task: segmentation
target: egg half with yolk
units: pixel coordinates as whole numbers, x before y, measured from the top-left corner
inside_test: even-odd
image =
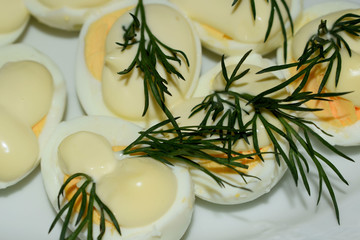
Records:
[[[360,67],[359,63],[360,59],[360,37],[352,36],[346,33],[340,32],[339,33],[349,45],[352,54],[350,56],[343,45],[339,52],[341,56],[341,71],[338,84],[335,84],[335,75],[337,60],[335,60],[334,66],[322,92],[351,92],[338,97],[331,97],[329,101],[318,101],[314,100],[307,103],[307,107],[323,109],[320,111],[306,114],[303,117],[316,123],[319,127],[330,135],[325,134],[315,127],[313,128],[330,143],[334,145],[340,145],[347,146],[360,144],[360,139],[357,133],[360,128],[360,113],[359,109],[360,103],[360,86],[358,82],[360,78]],[[338,18],[347,13],[360,14],[359,4],[339,1],[316,5],[306,10],[302,19],[297,27],[296,33],[290,42],[288,51],[289,55],[288,62],[296,62],[298,58],[302,55],[306,43],[312,35],[317,33],[318,27],[322,20],[326,20],[327,27],[330,29]],[[303,91],[317,92],[328,65],[324,63],[313,68],[308,80]],[[288,78],[296,73],[296,69],[289,69],[284,72]],[[281,55],[281,50],[278,54]],[[280,64],[283,61],[279,60]],[[293,88],[297,85],[294,84]]]
[[[135,44],[124,50],[116,42],[123,43],[124,26],[128,26],[132,20],[130,13],[134,12],[136,1],[126,1],[111,8],[103,9],[88,19],[80,32],[76,74],[76,83],[77,91],[81,104],[88,115],[102,115],[118,117],[135,123],[142,126],[148,126],[166,118],[151,92],[149,94],[149,107],[147,113],[143,116],[145,103],[144,86],[144,74],[137,66],[129,73],[122,76],[117,73],[128,68],[135,56],[139,45]],[[172,4],[162,1],[149,1],[145,3],[146,21],[153,34],[162,42],[172,48],[184,51],[189,61],[188,66],[184,57],[179,55],[182,64],[173,61],[169,61],[181,74],[185,81],[172,74],[168,74],[164,67],[158,61],[156,67],[159,74],[168,82],[167,86],[171,96],[165,93],[165,104],[169,107],[190,97],[195,90],[200,72],[201,50],[201,45],[196,33],[187,17]],[[165,54],[172,55],[168,51],[163,49]]]
[[[93,12],[96,12],[100,8],[118,1],[119,0],[75,0],[77,1],[69,0],[24,0],[26,6],[34,17],[42,23],[52,27],[64,30],[75,31],[79,31],[87,17]]]
[[[282,45],[283,39],[281,32],[281,26],[276,13],[275,14],[271,34],[265,43],[264,40],[268,25],[271,7],[270,1],[255,1],[256,7],[256,18],[253,17],[250,0],[246,0],[238,1],[233,7],[232,4],[234,1],[199,0],[195,1],[189,0],[169,0],[177,5],[192,19],[201,39],[203,45],[210,50],[219,54],[234,55],[241,55],[251,49],[263,55],[269,53]],[[290,13],[294,21],[300,14],[302,9],[302,0],[286,0]],[[279,4],[280,9],[288,31],[290,26],[286,11],[282,4]]]
[[[25,29],[30,18],[30,14],[22,0],[0,0],[0,46],[14,42],[21,34]]]
[[[235,204],[247,202],[253,200],[270,191],[275,184],[280,180],[287,168],[286,164],[282,161],[278,164],[273,154],[263,154],[264,162],[257,155],[251,158],[241,159],[240,162],[249,166],[249,169],[236,169],[246,174],[251,175],[256,177],[245,177],[246,181],[236,172],[221,165],[207,160],[197,160],[199,164],[205,167],[219,177],[227,181],[236,186],[250,189],[250,191],[227,185],[224,188],[219,185],[210,177],[203,172],[194,168],[189,168],[195,185],[195,192],[196,196],[211,202],[221,204]],[[206,94],[216,90],[223,90],[225,86],[225,81],[223,77],[220,63],[201,77],[199,87],[195,94],[195,97],[177,105],[171,109],[175,117],[180,117],[178,121],[180,126],[198,126],[207,113],[203,110],[190,117],[191,109],[201,102]],[[239,69],[238,74],[248,68],[251,70],[244,77],[234,83],[229,89],[233,91],[253,94],[254,96],[263,91],[280,83],[282,79],[281,75],[267,74],[255,74],[261,69],[271,65],[272,61],[262,58],[259,54],[251,53]],[[262,123],[258,119],[257,124],[257,131],[260,149],[263,153],[272,151],[273,145],[268,136]],[[245,154],[255,153],[251,135],[247,144],[243,138],[234,143],[232,150]],[[242,114],[244,124],[251,119],[254,113],[254,109],[250,106],[246,106],[246,102],[241,101],[239,105],[249,114]],[[231,57],[225,60],[225,63],[229,76],[241,57]],[[283,127],[279,122],[271,113],[264,110],[262,113],[265,118],[280,129]],[[287,96],[287,91],[283,90],[272,95],[273,98]],[[279,142],[285,151],[289,148],[284,141],[279,138]],[[207,125],[214,125],[219,121],[220,115],[214,121],[209,119]]]
[[[106,225],[106,232],[103,239],[164,239],[168,240],[181,238],[190,224],[194,201],[194,192],[190,174],[187,169],[179,166],[171,167],[147,157],[135,156],[123,156],[121,150],[136,139],[141,128],[136,125],[120,119],[102,116],[85,116],[61,123],[57,128],[48,143],[43,155],[41,164],[43,180],[49,199],[54,207],[58,212],[57,203],[58,191],[66,179],[73,174],[79,172],[85,173],[92,177],[96,185],[96,193],[104,204],[108,206],[115,216],[120,226],[122,236],[120,236],[108,219]],[[94,209],[94,236],[99,235],[99,217],[98,210]],[[71,191],[65,191],[65,202],[69,200],[72,195]],[[80,238],[86,240],[86,231],[82,231]]]
[[[29,46],[21,44],[15,44],[0,48],[0,140],[0,184],[0,188],[4,188],[16,183],[32,171],[39,164],[41,152],[44,150],[44,145],[47,140],[56,126],[61,120],[63,116],[65,105],[65,97],[66,93],[64,81],[61,73],[57,66],[46,56]]]

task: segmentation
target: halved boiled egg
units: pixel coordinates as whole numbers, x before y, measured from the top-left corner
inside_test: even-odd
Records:
[[[255,176],[251,177],[245,176],[244,178],[234,171],[214,162],[197,159],[198,163],[206,168],[219,177],[240,188],[235,187],[228,185],[222,187],[216,183],[213,179],[203,172],[194,168],[189,168],[195,185],[195,195],[203,199],[214,203],[223,204],[235,204],[247,202],[253,200],[270,191],[275,184],[280,180],[287,168],[286,164],[282,161],[278,164],[274,155],[269,152],[273,152],[273,145],[269,138],[261,121],[257,120],[257,131],[260,149],[263,152],[264,162],[257,155],[252,158],[241,159],[240,162],[249,166],[249,169],[237,169],[245,174]],[[225,82],[220,63],[201,77],[199,86],[195,94],[195,97],[177,105],[171,109],[175,117],[181,116],[178,121],[180,126],[198,126],[204,118],[206,111],[202,110],[189,118],[192,109],[204,99],[202,98],[214,90],[223,90],[225,86]],[[248,68],[251,70],[243,77],[230,87],[230,90],[241,93],[248,93],[255,96],[259,93],[281,83],[282,79],[281,75],[270,74],[255,74],[260,70],[271,65],[272,61],[262,58],[259,54],[251,53],[239,69],[239,73]],[[255,153],[252,137],[248,137],[250,143],[246,143],[244,139],[237,140],[233,145],[232,150],[245,154]],[[239,101],[243,111],[242,117],[244,124],[250,120],[254,114],[254,110],[252,106],[246,106],[246,101]],[[240,57],[231,57],[225,60],[226,69],[230,75],[240,60]],[[283,125],[269,112],[262,112],[263,116],[270,122],[281,129]],[[282,97],[287,96],[287,91],[283,90],[270,96],[275,97]],[[221,117],[221,114],[214,120],[208,120],[208,126],[215,125]],[[289,147],[279,138],[279,142],[285,150]],[[242,189],[247,187],[250,191]]]
[[[149,106],[147,113],[143,116],[145,102],[144,85],[148,88],[148,84],[144,84],[144,73],[136,66],[130,73],[123,75],[117,73],[128,68],[135,57],[139,44],[134,44],[123,50],[116,42],[123,43],[124,26],[127,27],[133,19],[130,14],[134,12],[137,1],[125,1],[111,7],[105,8],[90,17],[84,25],[80,33],[76,73],[76,83],[77,91],[81,104],[88,115],[102,115],[118,117],[133,122],[142,126],[149,126],[153,123],[167,118],[164,114],[150,91]],[[173,5],[164,1],[147,1],[145,5],[146,21],[153,34],[161,41],[170,47],[184,52],[189,60],[188,66],[184,57],[179,55],[181,62],[169,61],[181,74],[185,80],[179,78],[173,74],[168,74],[163,65],[158,62],[156,68],[159,74],[168,82],[167,86],[171,96],[165,93],[165,104],[169,107],[190,97],[195,90],[200,72],[201,50],[201,45],[196,33],[187,17]],[[161,47],[166,55],[172,55],[169,51]]]
[[[19,181],[32,171],[39,164],[41,152],[44,150],[44,145],[47,140],[56,126],[62,119],[65,107],[65,86],[63,77],[57,66],[53,63],[51,59],[29,46],[21,44],[15,44],[0,48],[0,140],[0,189],[5,188]]]
[[[339,52],[341,57],[341,71],[338,84],[335,83],[337,60],[335,62],[328,80],[322,92],[352,92],[345,95],[330,98],[331,101],[318,101],[314,100],[307,103],[307,107],[323,109],[319,111],[307,114],[303,116],[312,121],[331,136],[325,134],[314,127],[314,129],[330,143],[334,145],[340,145],[347,146],[360,144],[360,138],[357,133],[360,128],[360,85],[358,84],[360,77],[360,38],[340,31],[339,35],[348,43],[351,50],[351,57],[343,44]],[[317,33],[322,20],[326,20],[326,25],[329,30],[338,18],[347,13],[360,14],[360,5],[352,2],[339,1],[316,5],[304,11],[304,15],[293,38],[290,42],[288,50],[289,54],[288,62],[296,62],[303,53],[305,45],[312,35]],[[314,67],[305,87],[303,91],[317,92],[328,65],[329,64],[325,63]],[[292,68],[285,71],[287,77],[293,76],[296,72],[296,68]],[[282,62],[278,55],[279,62]]]
[[[22,0],[0,0],[0,46],[14,42],[21,34],[24,30],[30,18],[30,14]]]
[[[55,209],[59,211],[57,204],[58,193],[65,180],[73,174],[80,172],[91,176],[96,185],[96,193],[104,204],[108,207],[115,216],[120,226],[121,237],[107,218],[106,231],[103,239],[158,239],[175,240],[180,239],[188,227],[192,217],[194,198],[193,186],[190,175],[187,169],[179,166],[172,167],[147,157],[122,155],[122,150],[129,144],[138,137],[138,133],[142,128],[129,122],[116,118],[101,116],[87,116],[60,123],[48,143],[46,149],[43,154],[41,163],[43,180],[48,197]],[[99,209],[95,206],[93,221],[93,236],[97,236],[99,232],[99,224],[100,220]],[[73,190],[78,188],[76,182],[65,191],[64,204],[69,201]],[[87,233],[85,229],[80,235],[80,239],[86,239]],[[74,224],[70,227],[74,231]]]
[[[256,18],[254,18],[250,0],[245,0],[239,1],[232,7],[233,0],[226,1],[206,0],[195,1],[187,0],[169,0],[184,10],[189,17],[193,21],[201,39],[203,45],[210,50],[219,54],[234,55],[241,55],[251,49],[263,55],[269,53],[282,45],[283,41],[280,22],[275,12],[271,33],[265,43],[264,41],[269,22],[272,5],[271,1],[255,1],[256,11]],[[301,12],[302,8],[302,0],[285,0],[293,20],[297,18]],[[288,32],[290,25],[286,10],[282,4],[278,4]]]
[[[74,1],[70,0],[24,0],[27,7],[33,16],[41,22],[49,26],[65,30],[75,31],[79,31],[82,25],[88,16],[90,14],[98,10],[98,8],[102,7],[117,1],[118,0],[78,0]]]

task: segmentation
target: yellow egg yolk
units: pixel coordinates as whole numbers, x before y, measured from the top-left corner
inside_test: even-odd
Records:
[[[85,38],[85,58],[87,67],[95,79],[101,81],[102,76],[102,72],[104,64],[105,50],[106,39],[109,31],[118,18],[128,11],[134,7],[132,5],[131,7],[125,8],[108,14],[102,17],[93,23],[91,25],[89,28]]]
[[[237,174],[237,171],[241,172],[245,174],[248,174],[250,170],[257,166],[257,164],[261,163],[262,162],[261,158],[257,155],[255,155],[250,158],[246,158],[238,160],[237,161],[237,162],[248,166],[248,168],[242,168],[238,167],[234,168],[236,169],[236,171],[230,168],[212,161],[208,160],[200,160],[199,163],[202,166],[214,173],[228,173]],[[246,151],[242,152],[238,152],[245,155],[248,154],[255,154],[255,151]],[[214,157],[218,157],[226,159],[228,157],[224,154],[219,154],[217,155],[213,155]],[[269,148],[270,147],[265,147],[259,150],[261,150],[261,152],[267,152]]]
[[[331,101],[313,100],[306,103],[306,106],[310,108],[318,108],[323,110],[313,112],[320,120],[328,123],[334,126],[341,127],[347,126],[351,125],[360,120],[360,107],[355,105],[350,101],[341,97],[329,97]],[[309,78],[303,90],[304,91],[317,92],[325,72],[325,69],[317,66],[311,71]],[[297,70],[291,69],[291,75],[295,75]],[[301,80],[301,78],[295,82],[296,86]],[[325,87],[322,92],[326,92],[328,91]]]

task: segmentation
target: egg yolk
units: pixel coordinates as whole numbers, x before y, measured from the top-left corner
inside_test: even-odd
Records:
[[[120,225],[124,227],[139,227],[152,223],[158,219],[169,210],[175,200],[177,189],[177,181],[175,176],[170,168],[164,164],[150,158],[138,157],[133,157],[120,160],[115,159],[112,149],[123,149],[123,146],[116,147],[112,147],[106,139],[100,135],[89,132],[77,132],[64,139],[58,148],[59,164],[62,170],[66,174],[64,181],[72,174],[79,172],[83,172],[93,177],[97,185],[97,194],[105,204],[109,207],[116,217]],[[79,187],[75,186],[79,179],[75,179],[67,186],[66,193],[66,197],[69,201]],[[99,214],[95,208],[94,223],[99,222]],[[77,210],[79,210],[81,196],[77,201]]]
[[[19,28],[25,23],[29,16],[29,13],[25,5],[22,0],[0,0],[0,33],[9,33],[14,31]]]
[[[86,34],[84,51],[86,63],[88,69],[94,78],[101,81],[102,72],[104,63],[105,53],[105,46],[106,40],[108,33],[115,22],[118,18],[128,11],[134,7],[127,7],[129,8],[122,9],[105,15],[91,24]]]

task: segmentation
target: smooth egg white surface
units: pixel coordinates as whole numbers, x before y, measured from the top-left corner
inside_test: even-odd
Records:
[[[9,182],[0,182],[0,188],[4,188],[14,184],[21,180],[27,175],[35,168],[37,167],[40,161],[40,157],[45,145],[56,126],[62,120],[65,108],[66,95],[65,84],[62,74],[57,66],[50,58],[35,49],[34,48],[24,44],[14,44],[0,48],[0,68],[4,66],[6,63],[27,60],[34,61],[43,65],[50,73],[52,77],[53,81],[53,87],[54,91],[53,93],[49,111],[46,115],[46,120],[37,139],[39,146],[39,155],[36,161],[31,168],[26,174],[19,178],[13,181]]]
[[[30,18],[30,14],[28,10],[25,6],[22,0],[1,0],[0,3],[1,7],[0,12],[0,46],[12,43],[17,40],[24,31],[28,23]]]
[[[58,148],[65,138],[77,132],[86,131],[104,136],[109,142],[111,146],[125,146],[137,138],[138,132],[142,130],[139,126],[120,119],[100,116],[85,116],[61,123],[57,128],[48,143],[46,150],[43,154],[41,163],[43,180],[48,197],[54,208],[58,211],[57,206],[57,200],[58,192],[64,180],[64,173],[59,163],[58,152]],[[194,198],[193,186],[188,169],[176,166],[177,167],[169,167],[175,176],[177,186],[175,199],[169,210],[165,213],[157,220],[147,225],[136,227],[128,227],[120,226],[122,233],[121,237],[117,234],[115,230],[108,228],[103,239],[162,239],[166,240],[175,239],[180,239],[188,227],[192,217]],[[114,153],[117,157],[117,161],[131,160],[131,158],[122,158],[121,155]],[[97,236],[99,232],[99,226],[94,225],[94,236]],[[86,232],[81,234],[81,239],[86,239]],[[101,182],[102,178],[96,181]],[[117,220],[121,223],[121,218]],[[139,201],[135,198],[134,201]]]
[[[95,49],[90,53],[86,53],[86,37],[90,29],[97,21],[103,17],[107,17],[111,14],[117,14],[116,11],[122,9],[126,10],[133,7],[136,2],[132,1],[125,1],[110,7],[105,8],[88,18],[80,33],[77,56],[76,85],[77,93],[82,106],[88,115],[101,115],[118,117],[135,123],[141,126],[149,126],[154,123],[163,120],[164,116],[154,99],[150,97],[150,106],[146,115],[142,117],[144,106],[143,82],[141,78],[131,78],[130,83],[126,83],[127,75],[122,80],[116,72],[127,68],[134,56],[130,55],[129,59],[122,59],[123,63],[114,71],[112,65],[104,67],[104,69],[96,70],[96,68],[103,68],[104,63],[101,59],[106,57],[109,62],[112,58],[112,52],[107,56],[104,48]],[[170,101],[180,101],[184,98],[189,98],[195,90],[200,75],[201,49],[200,41],[190,21],[173,5],[167,2],[161,1],[149,1],[144,4],[150,7],[155,7],[168,8],[178,14],[175,21],[181,21],[187,30],[184,34],[190,40],[183,40],[183,42],[192,42],[192,49],[189,58],[190,64],[188,72],[189,78],[184,81],[179,79],[175,76],[169,76],[165,77],[169,82],[168,86],[173,96],[167,96],[165,102]],[[112,110],[115,108],[121,108],[116,106],[116,101],[112,103],[113,108],[111,109],[104,99],[104,88],[100,79],[111,74],[118,79],[119,83],[113,82],[114,87],[106,87],[114,92],[114,89],[119,88],[119,93],[112,93],[119,98],[123,95],[129,96],[124,99],[117,101],[123,110]],[[104,41],[108,34],[106,29],[111,27],[105,25],[110,23],[108,23],[104,23],[98,27],[101,32],[92,37]],[[99,56],[100,62],[100,66],[88,66],[85,57],[86,55],[89,60],[92,55]],[[161,31],[161,29],[172,29],[172,26],[167,25],[164,21],[164,26],[160,25],[152,31]],[[140,74],[139,70],[135,68],[129,76]],[[116,19],[124,19],[126,16],[128,22],[130,17],[121,12],[121,17]],[[130,49],[122,52],[125,57],[128,52],[134,52]],[[93,71],[100,72],[100,76],[95,77]],[[120,84],[125,84],[130,90],[120,86]],[[119,36],[118,42],[123,42],[122,36]],[[186,63],[182,61],[181,66],[186,66]],[[178,82],[176,88],[172,82]],[[122,48],[117,47],[119,54]],[[176,32],[176,36],[181,33]],[[133,95],[131,91],[136,91]],[[163,69],[158,72],[162,73]]]
[[[301,116],[315,123],[319,127],[327,133],[326,134],[314,126],[309,126],[317,133],[325,139],[325,140],[333,145],[346,146],[355,146],[360,144],[360,137],[358,133],[360,130],[360,120],[351,125],[345,126],[340,127],[326,122],[326,120],[320,120],[318,117],[311,113],[305,113]],[[331,1],[318,4],[306,9],[303,14],[303,15],[295,25],[295,31],[298,32],[303,26],[312,21],[326,15],[340,11],[344,11],[354,9],[354,10],[360,8],[360,3],[349,1]],[[294,45],[294,40],[290,38],[288,49],[288,62],[296,58],[291,54],[293,53],[292,49]],[[282,55],[283,49],[279,49],[277,52],[277,60],[279,64],[283,64]],[[290,71],[284,70],[283,73],[286,78],[289,78],[291,75]],[[345,72],[348,69],[344,68]],[[335,66],[333,70],[335,72]],[[346,95],[343,97],[346,98]]]
[[[245,1],[239,1],[236,6],[232,6],[232,1],[222,1],[222,4],[227,4],[228,8],[221,7],[221,10],[212,7],[213,2],[204,1],[196,7],[193,6],[191,1],[175,0],[170,0],[189,13],[189,17],[192,19],[201,39],[203,46],[210,50],[220,55],[224,54],[229,56],[234,55],[241,55],[251,49],[262,55],[264,55],[271,52],[283,44],[283,40],[281,30],[269,38],[264,43],[266,28],[261,28],[264,30],[261,34],[262,36],[260,41],[252,42],[250,40],[242,41],[227,37],[225,33],[217,26],[213,26],[212,24],[217,25],[229,16],[223,27],[228,28],[233,25],[235,29],[229,29],[228,32],[237,32],[237,25],[233,23],[238,20],[236,17],[229,17],[231,14],[236,16],[236,11],[241,11],[238,8],[243,6],[248,7],[249,3],[245,3]],[[303,0],[292,0],[289,9],[294,22],[301,14],[303,4]],[[239,34],[244,36],[253,35],[260,29],[254,25],[252,20],[253,16],[250,14],[251,10],[249,6],[249,18],[243,27],[245,29],[250,32],[243,33],[239,31]],[[267,24],[268,20],[261,17],[257,16],[258,20]],[[290,25],[288,20],[285,25],[290,35]],[[197,14],[201,15],[202,12],[208,12],[202,19]],[[227,13],[225,16],[221,16],[225,8]],[[274,16],[274,21],[277,21],[277,15]],[[258,16],[262,10],[258,9]],[[286,17],[285,10],[284,13],[284,18]],[[215,5],[218,2],[213,1]]]
[[[96,1],[99,3],[86,3],[86,1],[82,1],[82,3],[75,3],[81,1],[73,1],[73,6],[67,1],[63,1],[63,7],[61,3],[53,4],[58,5],[61,5],[53,7],[43,3],[43,1],[39,0],[24,0],[27,7],[33,16],[42,23],[52,27],[70,31],[79,31],[87,17],[92,13],[98,11],[98,9],[114,2],[119,2],[119,0],[112,0]]]
[[[194,168],[189,168],[195,185],[195,193],[197,197],[213,203],[222,204],[237,204],[251,201],[268,192],[275,186],[285,173],[287,169],[285,162],[281,161],[280,166],[276,161],[273,154],[264,154],[264,162],[259,161],[256,165],[250,168],[247,174],[255,176],[259,178],[245,177],[246,181],[238,174],[222,172],[221,173],[213,172],[218,176],[236,186],[250,189],[250,191],[226,185],[222,187],[215,182],[212,178],[203,172]],[[214,82],[215,76],[222,72],[220,62],[200,78],[199,86],[195,92],[196,99],[200,99],[213,91],[215,86]],[[274,64],[271,60],[266,59],[255,53],[251,53],[243,64],[258,66],[264,68]],[[195,106],[183,106],[181,103],[173,108],[174,116],[181,115],[180,122],[182,117],[186,117],[190,115],[190,109]],[[225,66],[235,65],[240,61],[241,57],[237,57],[233,56],[225,59]],[[187,120],[190,125],[198,124],[201,120],[195,115]],[[289,147],[281,140],[279,142],[285,150]],[[245,144],[245,151],[251,151],[250,146]],[[282,80],[281,74],[274,77]],[[266,151],[272,151],[272,147],[270,146]],[[241,87],[241,78],[238,83]],[[255,91],[261,92],[261,89],[254,90]],[[241,146],[240,143],[233,146]],[[188,102],[193,104],[196,101]],[[261,85],[261,81],[257,84]],[[228,72],[229,76],[232,73]],[[262,147],[267,147],[267,145]]]

